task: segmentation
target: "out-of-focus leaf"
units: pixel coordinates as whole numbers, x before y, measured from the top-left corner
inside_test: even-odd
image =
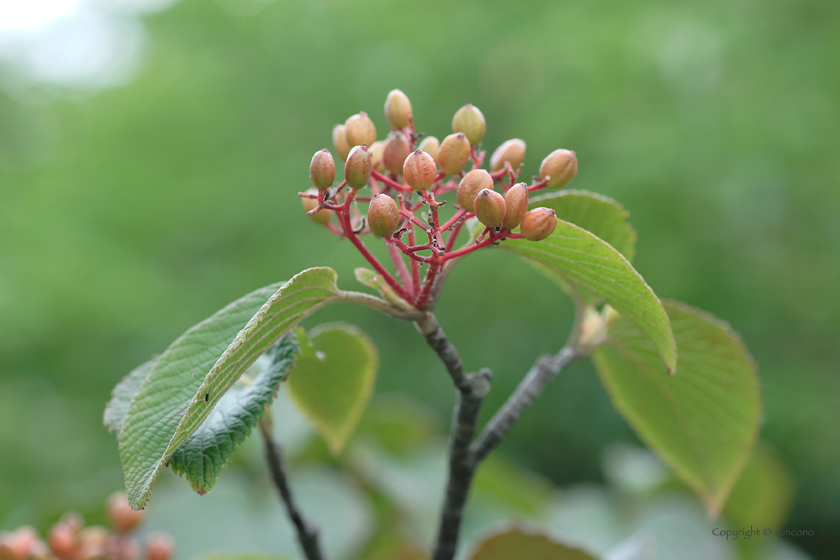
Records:
[[[635,254],[636,230],[626,221],[630,213],[614,199],[599,194],[586,191],[568,189],[535,197],[530,200],[529,208],[544,207],[554,209],[558,218],[576,225],[588,231],[612,246],[631,263]]]
[[[720,511],[749,456],[758,433],[761,406],[758,380],[752,358],[736,333],[725,323],[704,312],[677,302],[667,302],[666,307],[677,342],[680,355],[677,374],[668,377],[653,346],[630,321],[620,316],[610,323],[608,341],[594,352],[594,361],[602,381],[616,407],[644,441],[661,456],[688,485],[701,497],[710,513],[715,515]]]
[[[385,281],[383,277],[370,269],[359,267],[354,270],[355,276],[360,283],[377,291],[388,302],[400,309],[407,310],[411,310],[415,309],[411,304],[397,294],[389,284]]]
[[[517,528],[494,535],[484,540],[471,557],[472,560],[595,560],[595,558],[578,548],[568,547],[541,534],[529,533]]]
[[[443,433],[441,420],[437,413],[426,404],[402,394],[381,395],[374,397],[361,420],[357,432],[359,437],[370,436],[385,450],[397,456],[406,456],[422,448],[436,440]]]
[[[765,444],[759,442],[732,490],[722,514],[735,528],[751,527],[776,529],[782,527],[787,517],[793,493],[791,476],[779,457]]]
[[[103,422],[109,432],[115,433],[118,439],[121,428],[126,414],[133,399],[142,383],[146,378],[154,365],[155,360],[151,360],[142,364],[133,370],[127,375],[113,388],[111,400],[107,403],[103,417]]]
[[[554,488],[549,482],[528,471],[522,469],[497,457],[490,457],[486,462],[482,463],[476,474],[472,492],[484,499],[490,499],[504,504],[505,508],[518,513],[531,514],[538,514],[546,508],[552,496]]]
[[[170,460],[169,466],[177,473],[186,477],[195,491],[202,495],[212,490],[223,469],[230,463],[238,446],[247,438],[275,397],[278,386],[294,363],[298,347],[293,333],[287,333],[266,353],[271,362],[248,383],[238,382],[228,390],[207,418],[189,439],[175,451]]]
[[[132,402],[123,422],[119,445],[129,503],[135,508],[142,508],[148,500],[152,485],[162,467],[176,450],[197,430],[224,394],[259,356],[266,352],[275,341],[307,316],[338,297],[335,272],[328,268],[313,268],[301,272],[285,284],[262,288],[236,301],[189,330],[172,344],[155,362]]]
[[[670,372],[676,370],[677,350],[667,315],[660,301],[644,280],[617,250],[591,233],[573,224],[560,220],[553,234],[544,240],[535,242],[519,238],[502,242],[501,247],[519,254],[560,275],[575,288],[580,287],[613,307],[640,329],[643,334],[651,341]]]
[[[313,330],[309,338],[301,330],[298,339],[302,351],[286,385],[291,399],[325,440],[333,454],[338,454],[355,429],[372,393],[378,367],[378,353],[372,341],[359,328],[341,323],[320,326]]]

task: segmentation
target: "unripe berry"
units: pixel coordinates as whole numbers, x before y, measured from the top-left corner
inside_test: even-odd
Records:
[[[513,139],[506,141],[497,148],[492,155],[490,161],[490,165],[491,171],[498,171],[504,168],[507,161],[511,166],[515,171],[520,166],[524,159],[526,149],[526,145],[524,141],[520,139]]]
[[[431,155],[420,150],[416,150],[406,158],[403,168],[403,175],[407,183],[415,190],[423,190],[431,187],[435,180],[437,173],[437,168],[434,160]]]
[[[464,133],[470,144],[476,145],[482,141],[486,132],[486,123],[482,112],[476,107],[470,104],[466,104],[455,113],[452,122],[453,133]]]
[[[342,123],[333,127],[332,138],[334,147],[341,161],[345,161],[350,151],[351,147],[348,142],[346,136],[346,127]]]
[[[459,173],[467,162],[470,156],[470,144],[463,132],[446,136],[440,146],[438,157],[437,156],[436,160],[439,167],[447,176]]]
[[[79,534],[79,539],[80,549],[78,557],[79,560],[92,560],[105,559],[107,556],[107,552],[109,537],[108,531],[103,527],[95,526],[84,528]]]
[[[148,537],[145,544],[146,554],[146,560],[170,560],[174,552],[174,544],[171,537],[167,535],[157,533],[159,534],[153,534]]]
[[[64,517],[56,524],[51,529],[48,536],[49,545],[53,552],[53,555],[61,560],[68,560],[73,557],[78,549],[79,544],[77,537],[79,531],[83,525],[81,518],[76,515],[70,515]]]
[[[392,128],[403,128],[410,126],[410,119],[412,115],[412,109],[411,104],[407,96],[399,89],[390,91],[387,97],[384,108],[386,119]]]
[[[436,137],[432,136],[426,136],[420,143],[416,148],[427,153],[437,162],[440,148],[440,143]]]
[[[327,189],[333,184],[336,172],[334,160],[329,150],[325,149],[315,152],[310,164],[310,177],[315,187],[322,190]]]
[[[400,219],[400,212],[397,204],[390,196],[378,193],[374,195],[370,202],[368,214],[368,223],[371,230],[375,235],[381,238],[386,238],[391,236],[398,228]]]
[[[323,209],[308,217],[314,222],[321,225],[326,225],[331,219],[330,211]],[[316,198],[301,198],[303,208],[304,212],[308,212],[316,208],[319,204]],[[305,192],[312,195],[318,194],[316,189],[310,189]]]
[[[52,527],[48,537],[49,543],[54,555],[58,558],[62,560],[70,558],[76,551],[75,533],[70,527],[65,524],[59,523]]]
[[[111,560],[137,560],[139,555],[139,548],[136,540],[132,538],[124,536],[119,536],[110,538],[106,546],[106,556]]]
[[[12,533],[0,533],[0,559],[5,560],[26,560],[35,549],[40,540],[36,531],[31,526],[21,526]]]
[[[484,189],[479,192],[474,201],[474,205],[476,217],[481,223],[490,228],[495,228],[500,226],[503,222],[506,211],[505,199],[498,193],[489,189]]]
[[[345,124],[347,142],[351,148],[360,145],[370,146],[376,139],[376,132],[375,125],[365,112],[361,112],[348,118]]]
[[[375,141],[369,148],[372,160],[372,168],[379,173],[385,173],[387,169],[384,164],[383,153],[384,155],[384,147],[385,143],[382,141]]]
[[[33,543],[28,552],[26,559],[29,560],[51,560],[50,548],[39,538]]]
[[[479,192],[485,189],[494,190],[493,179],[487,171],[483,169],[474,169],[467,173],[461,180],[456,191],[457,202],[461,207],[470,212],[474,211],[474,201]]]
[[[127,500],[125,493],[121,492],[115,492],[109,499],[107,505],[107,514],[111,524],[115,531],[120,534],[125,534],[130,532],[140,524],[144,518],[145,514],[143,511],[136,511],[132,509]]]
[[[372,158],[370,153],[366,146],[361,145],[353,148],[348,156],[345,166],[345,178],[349,186],[354,189],[360,189],[367,185],[370,179],[372,168]]]
[[[537,241],[544,239],[552,234],[557,225],[557,219],[555,210],[543,207],[539,207],[532,210],[526,214],[521,223],[520,230],[526,240]]]
[[[383,154],[383,161],[386,169],[395,175],[400,175],[403,171],[403,166],[406,159],[411,152],[411,147],[408,139],[403,133],[398,131],[389,135],[388,139],[385,142]]]
[[[527,211],[528,203],[528,191],[526,183],[518,183],[509,189],[504,197],[506,208],[505,216],[502,224],[505,229],[512,230],[521,223]]]
[[[547,183],[547,187],[560,188],[566,186],[575,177],[577,170],[577,161],[575,152],[563,149],[558,149],[551,153],[542,161],[539,172],[542,179],[548,178]]]

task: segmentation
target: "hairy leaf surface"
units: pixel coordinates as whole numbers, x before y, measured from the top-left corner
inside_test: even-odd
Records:
[[[119,449],[125,475],[129,503],[135,508],[142,508],[147,502],[152,485],[160,470],[176,450],[196,431],[225,393],[248,367],[279,338],[307,316],[337,298],[336,273],[330,268],[314,268],[301,272],[284,285],[273,285],[256,291],[234,302],[189,330],[172,344],[155,362],[128,409],[120,434]]]
[[[134,398],[142,383],[146,378],[154,365],[155,361],[154,359],[142,364],[133,370],[118,383],[112,391],[112,398],[106,405],[103,418],[103,422],[109,432],[116,434],[117,439],[127,412]]]
[[[677,302],[667,302],[666,306],[679,349],[678,373],[673,376],[667,375],[653,346],[629,320],[620,317],[610,323],[607,342],[595,351],[594,360],[599,374],[615,406],[645,442],[661,456],[672,468],[702,499],[711,515],[719,512],[751,453],[758,433],[761,408],[759,385],[754,362],[738,336],[727,324],[702,311]]]
[[[170,460],[170,467],[177,473],[186,477],[195,491],[202,495],[212,490],[223,469],[230,463],[238,446],[246,440],[275,397],[278,386],[294,363],[298,347],[293,333],[286,333],[266,354],[268,363],[261,371],[257,368],[259,362],[248,371],[256,371],[256,377],[246,383],[242,378],[225,393],[208,417],[188,440],[175,451]]]

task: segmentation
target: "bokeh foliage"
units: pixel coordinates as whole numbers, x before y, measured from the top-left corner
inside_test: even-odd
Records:
[[[381,108],[386,92],[397,86],[411,96],[419,129],[445,136],[452,113],[466,101],[478,105],[488,119],[487,148],[514,136],[527,140],[526,174],[554,147],[577,150],[581,171],[572,186],[607,194],[624,204],[639,235],[634,264],[658,293],[707,309],[739,330],[759,365],[767,418],[762,437],[777,448],[794,473],[796,490],[790,526],[817,532],[798,544],[826,557],[838,546],[840,519],[840,395],[840,291],[840,204],[838,143],[840,84],[840,5],[815,0],[708,2],[532,2],[527,7],[503,2],[273,2],[249,16],[230,7],[253,0],[184,1],[148,19],[148,44],[142,71],[129,86],[84,96],[36,90],[24,99],[0,96],[0,526],[50,519],[64,508],[93,508],[122,483],[117,450],[100,423],[101,408],[116,381],[197,321],[245,293],[311,266],[332,266],[349,287],[360,258],[302,217],[294,193],[308,185],[307,165],[313,151],[329,146],[331,126],[362,109],[384,130]],[[571,321],[571,306],[562,293],[517,257],[496,251],[467,258],[452,277],[438,309],[439,319],[472,368],[488,365],[496,372],[487,411],[501,403],[536,354],[559,347]],[[607,442],[633,438],[587,365],[565,373],[526,416],[500,451],[562,483],[600,479],[599,452]],[[408,391],[447,415],[453,399],[449,382],[412,327],[344,304],[319,312],[314,321],[349,320],[369,333],[382,353],[377,391]]]

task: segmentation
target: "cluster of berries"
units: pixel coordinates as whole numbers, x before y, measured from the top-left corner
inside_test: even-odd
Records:
[[[518,138],[504,142],[490,157],[490,171],[481,168],[486,153],[479,148],[486,131],[486,122],[479,108],[469,104],[457,110],[452,121],[453,132],[442,140],[416,133],[410,100],[401,90],[393,90],[387,95],[384,114],[392,130],[385,140],[377,140],[376,126],[365,112],[354,115],[333,129],[333,146],[344,165],[344,180],[334,187],[336,168],[332,153],[326,149],[316,152],[310,164],[310,177],[315,188],[299,194],[305,211],[313,220],[352,242],[400,296],[421,310],[427,305],[435,279],[446,262],[505,239],[543,240],[551,234],[557,226],[555,211],[542,207],[528,211],[529,193],[546,188],[562,188],[573,179],[577,171],[577,161],[574,151],[557,149],[545,158],[531,184],[517,182],[525,155],[526,143]],[[366,249],[359,236],[369,233],[385,239],[400,281],[386,271]],[[455,243],[465,221],[475,217],[485,229],[461,248],[455,249]],[[455,214],[442,222],[438,209],[446,203],[441,196],[455,190]],[[418,269],[423,265],[431,266],[424,281],[420,281]],[[414,237],[421,232],[428,237],[428,242],[418,244]],[[365,216],[358,209],[358,202],[370,203]],[[358,191],[370,186],[372,196],[359,196]],[[409,257],[410,273],[403,260],[403,254]],[[464,173],[464,167],[471,162],[471,169]],[[334,212],[338,223],[331,223]]]
[[[142,552],[136,540],[130,534],[141,524],[145,512],[132,510],[124,493],[116,493],[108,500],[107,513],[113,532],[101,526],[85,526],[80,514],[68,513],[50,529],[47,542],[43,541],[32,527],[23,526],[10,533],[0,533],[0,560],[141,560],[170,560],[173,555],[174,545],[170,536],[163,534],[151,534],[143,542]]]

